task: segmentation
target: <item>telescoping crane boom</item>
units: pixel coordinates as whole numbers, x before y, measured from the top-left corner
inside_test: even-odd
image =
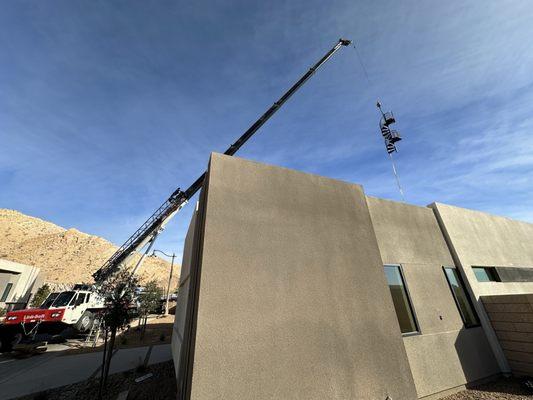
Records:
[[[132,276],[142,263],[144,258],[149,252],[156,238],[173,216],[180,211],[202,186],[206,173],[204,172],[190,187],[183,191],[179,187],[171,195],[141,226],[105,263],[100,269],[92,275],[97,286],[101,286],[111,277],[126,266],[135,252],[141,250],[145,245],[149,244],[148,248],[131,272]],[[224,153],[231,156],[235,154],[276,112],[307,80],[343,46],[348,46],[352,41],[345,39],[339,39],[335,46],[331,49],[315,64],[278,100],[231,145]]]

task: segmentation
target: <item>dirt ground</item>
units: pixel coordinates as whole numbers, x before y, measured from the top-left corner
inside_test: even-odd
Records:
[[[172,360],[164,363],[156,364],[149,366],[146,370],[140,371],[131,370],[121,373],[110,375],[106,389],[103,396],[103,400],[115,400],[121,392],[129,390],[127,400],[138,400],[142,399],[159,400],[175,400],[177,396],[176,391],[176,383],[174,369]],[[99,382],[99,378],[95,378],[90,380],[49,390],[36,394],[17,398],[16,400],[93,400],[98,398]],[[136,379],[145,375],[152,372],[153,376],[139,383],[135,382]]]
[[[129,330],[118,334],[115,347],[126,348],[145,346],[153,344],[169,344],[171,341],[172,329],[174,321],[174,315],[167,316],[151,316],[148,320],[144,334],[145,335],[141,335],[141,329],[138,325],[138,320],[133,320]],[[88,346],[82,341],[76,340],[68,341],[67,345],[70,349],[63,351],[64,355],[77,354],[98,351],[102,351],[103,345],[103,338],[96,347]]]
[[[144,346],[148,344],[153,344],[170,343],[175,315],[169,315],[167,316],[150,317],[148,320],[145,331],[143,336],[141,336],[141,327],[138,326],[138,321],[134,321],[130,329],[119,336],[119,341],[122,347],[133,347]]]
[[[515,378],[501,378],[499,380],[475,387],[444,398],[443,400],[533,400],[533,390],[527,388],[523,381]]]

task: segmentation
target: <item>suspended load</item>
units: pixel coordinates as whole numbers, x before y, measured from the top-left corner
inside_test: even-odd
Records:
[[[398,131],[391,129],[391,125],[396,122],[395,118],[392,112],[383,112],[381,107],[381,103],[377,101],[377,106],[381,114],[381,118],[379,123],[382,136],[385,144],[386,150],[391,161],[392,165],[393,172],[396,179],[397,185],[403,201],[405,201],[403,190],[401,186],[399,178],[393,158],[391,153],[397,152],[396,143],[402,139]]]
[[[378,100],[377,106],[383,116],[380,120],[380,128],[382,136],[383,136],[387,152],[390,154],[397,151],[395,143],[402,139],[398,131],[391,129],[390,125],[394,124],[396,121],[392,112],[384,112],[382,111],[380,102]]]

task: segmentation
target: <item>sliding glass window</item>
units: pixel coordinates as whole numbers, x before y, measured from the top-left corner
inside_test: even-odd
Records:
[[[457,306],[466,328],[478,326],[480,323],[477,314],[467,293],[461,278],[456,268],[444,267],[444,271]]]
[[[400,327],[402,334],[408,334],[417,333],[419,330],[413,310],[401,268],[399,265],[385,265],[384,267],[386,276]]]

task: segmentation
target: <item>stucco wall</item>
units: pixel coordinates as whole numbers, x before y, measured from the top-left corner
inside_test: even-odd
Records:
[[[457,387],[498,373],[499,369],[482,328],[465,328],[443,271],[443,266],[454,267],[454,262],[444,237],[432,210],[426,207],[420,207],[371,197],[367,197],[369,207],[377,239],[384,264],[401,264],[420,329],[420,335],[403,337],[419,398],[427,396]]]
[[[199,284],[194,346],[194,359],[191,365],[192,382],[190,398],[195,400],[218,399],[384,399],[389,395],[394,399],[416,399],[416,393],[391,299],[382,269],[382,264],[364,194],[360,186],[213,153],[208,174],[209,180],[198,263]]]
[[[511,371],[484,309],[479,300],[480,296],[518,294],[533,293],[533,282],[478,282],[471,266],[524,267],[533,267],[533,224],[496,216],[481,212],[438,203],[434,203],[429,207],[433,208],[459,267],[472,294],[476,300],[475,304],[488,337],[502,370],[506,372]]]
[[[507,218],[439,203],[431,205],[437,212],[450,239],[451,244],[477,297],[487,295],[533,293],[533,282],[478,282],[472,270],[471,266],[524,267],[533,267],[533,224],[514,220]]]

